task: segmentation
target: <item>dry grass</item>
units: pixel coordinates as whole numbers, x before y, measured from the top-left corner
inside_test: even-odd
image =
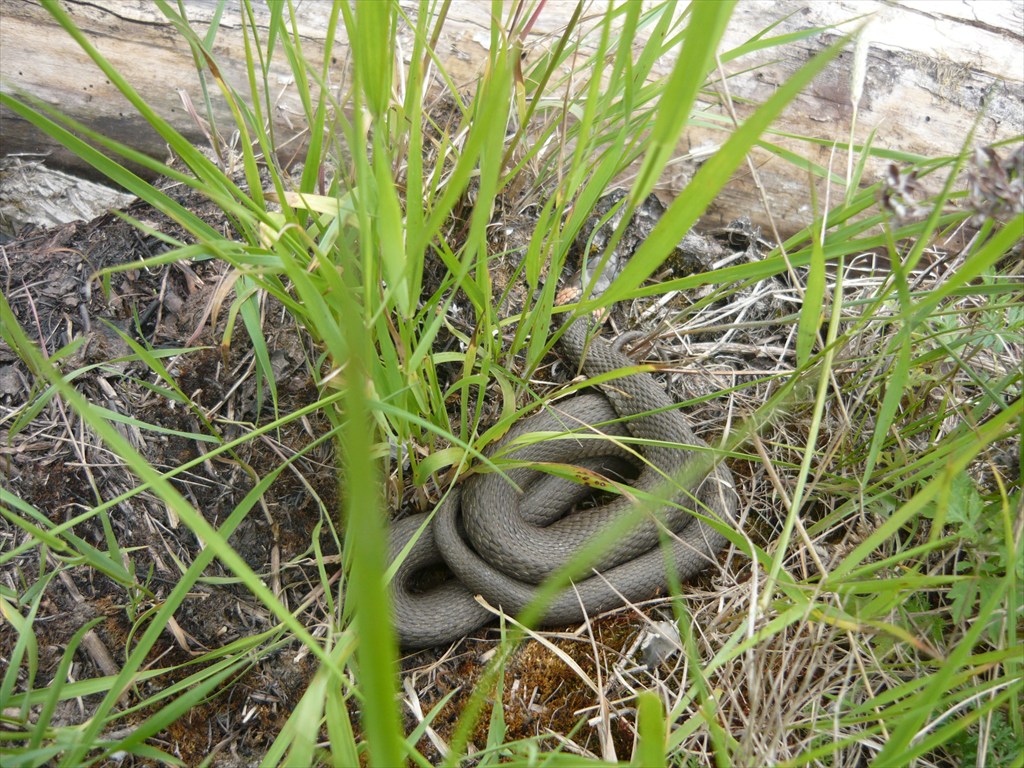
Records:
[[[0,607],[14,630],[0,638],[3,757],[22,765],[97,763],[121,755],[124,764],[381,764],[401,753],[422,766],[443,758],[521,764],[648,755],[671,765],[1013,764],[1010,738],[1021,735],[1020,438],[1024,312],[1020,288],[1020,211],[1013,207],[1015,154],[975,157],[969,191],[900,207],[886,188],[851,188],[821,237],[807,231],[782,246],[739,223],[706,235],[685,232],[706,206],[700,195],[725,183],[782,102],[751,112],[662,219],[641,206],[641,230],[588,239],[591,215],[625,161],[673,147],[689,115],[656,125],[659,88],[640,77],[607,95],[600,77],[579,80],[565,114],[541,114],[510,139],[516,48],[495,48],[491,69],[463,113],[449,101],[421,122],[388,122],[389,82],[364,65],[356,89],[377,119],[324,101],[310,108],[311,136],[345,135],[345,150],[314,146],[298,179],[246,151],[240,163],[252,182],[313,193],[337,169],[327,200],[334,212],[266,205],[289,196],[238,184],[180,137],[168,137],[190,171],[151,165],[192,188],[134,186],[150,202],[129,212],[151,229],[145,236],[110,218],[4,248],[0,408],[5,482],[0,491]],[[397,687],[379,550],[380,514],[428,509],[455,477],[470,446],[492,425],[508,425],[526,402],[557,390],[568,376],[544,354],[555,284],[621,235],[610,285],[613,332],[643,330],[635,355],[654,364],[703,437],[722,450],[740,490],[732,543],[716,566],[681,592],[516,644],[513,619],[463,641],[403,660]],[[683,49],[671,82],[696,92],[714,51]],[[506,185],[487,157],[529,160]],[[964,157],[921,162],[956,180]],[[390,32],[381,4],[361,22]],[[351,205],[370,184],[380,206]],[[111,159],[104,171],[128,186],[132,179]],[[420,108],[412,88],[400,94],[407,115]],[[695,5],[706,21],[724,22],[710,4]],[[431,60],[422,46],[411,57],[413,69]],[[407,155],[371,166],[398,145]],[[607,61],[626,66],[606,40]],[[627,101],[648,111],[617,114]]]

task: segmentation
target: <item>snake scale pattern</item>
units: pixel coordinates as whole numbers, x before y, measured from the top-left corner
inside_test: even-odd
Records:
[[[550,602],[541,622],[546,625],[578,623],[584,617],[651,597],[667,587],[666,564],[670,555],[678,578],[683,582],[712,563],[727,539],[687,510],[691,509],[727,524],[733,517],[737,501],[732,476],[724,464],[711,462],[709,446],[696,436],[665,390],[647,372],[634,372],[606,381],[597,393],[576,396],[520,421],[489,453],[517,462],[504,473],[474,473],[452,490],[433,515],[414,515],[391,524],[389,561],[394,561],[418,532],[419,536],[391,582],[393,615],[401,647],[412,650],[451,643],[495,618],[475,600],[475,594],[514,616],[530,602],[538,585],[611,522],[630,511],[638,498],[671,498],[657,513],[662,525],[675,534],[661,547],[659,526],[649,514],[617,541],[617,545],[592,566],[596,574],[573,583]],[[591,334],[592,320],[582,317],[568,321],[556,345],[565,359],[591,379],[635,364],[613,343]],[[594,495],[592,487],[532,467],[552,464],[579,466],[584,473],[615,477],[635,475],[628,483],[635,492],[615,494],[610,502],[588,508],[583,502]],[[422,591],[416,589],[417,573],[443,562],[455,577]],[[688,487],[668,484],[679,477],[689,481]],[[530,433],[546,433],[531,441]]]

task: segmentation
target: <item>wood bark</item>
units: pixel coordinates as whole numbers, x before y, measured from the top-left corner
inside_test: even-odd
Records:
[[[781,18],[771,35],[824,27],[810,38],[733,61],[723,67],[729,94],[740,119],[751,110],[741,105],[762,102],[808,58],[865,17],[871,18],[864,90],[857,116],[855,138],[860,143],[873,134],[873,146],[909,156],[932,156],[958,153],[972,129],[976,146],[1024,135],[1024,0],[973,0],[957,3],[938,0],[852,0],[817,2],[748,0],[737,5],[723,49],[733,48]],[[6,92],[26,93],[55,106],[87,126],[156,157],[166,156],[166,145],[36,0],[0,0],[0,87]],[[203,112],[198,77],[189,47],[148,0],[63,0],[62,5],[89,39],[171,125],[199,144],[208,141],[182,102],[183,93]],[[768,140],[843,175],[847,159],[831,145],[848,140],[853,108],[850,104],[852,45],[789,108]],[[767,228],[768,211],[783,236],[808,223],[812,215],[808,173],[759,149],[708,211],[707,223],[726,223],[742,215]],[[490,2],[456,0],[437,49],[442,62],[458,87],[470,90],[482,71],[489,42]],[[24,153],[45,154],[53,166],[81,170],[83,164],[6,110],[0,114],[0,154]],[[688,183],[698,163],[726,137],[722,131],[694,127],[680,145],[680,158],[661,181],[660,194],[669,198]],[[226,81],[247,93],[241,26],[237,6],[225,13],[213,50]],[[280,137],[301,140],[304,132],[296,87],[283,55],[271,68],[270,83],[280,91],[273,117]],[[322,52],[329,3],[299,3],[298,29],[304,53],[315,65]],[[553,45],[575,3],[553,0],[544,7],[526,45],[531,56]],[[185,6],[199,33],[206,32],[216,0],[185,0]],[[332,86],[345,87],[347,45],[339,39],[331,68]],[[215,116],[219,127],[231,126],[231,115],[214,88]],[[725,86],[720,84],[706,107],[724,115]],[[869,163],[864,182],[876,181],[887,160]],[[588,6],[590,29],[608,5],[598,2]],[[783,135],[815,137],[819,147]],[[416,12],[417,2],[402,0],[406,12]],[[401,40],[411,48],[411,31],[403,28]],[[663,61],[658,70],[667,73],[672,62]]]

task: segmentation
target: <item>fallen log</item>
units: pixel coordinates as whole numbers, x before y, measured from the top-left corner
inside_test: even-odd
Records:
[[[856,142],[864,142],[873,131],[873,146],[909,155],[930,156],[956,154],[972,129],[977,146],[1024,135],[1024,3],[1019,0],[975,0],[956,4],[913,0],[850,0],[839,4],[751,0],[737,5],[725,45],[736,46],[782,18],[769,34],[782,35],[808,28],[827,28],[811,37],[728,63],[707,108],[726,115],[725,103],[735,104],[739,118],[764,99],[813,53],[870,16],[865,80],[856,123]],[[36,0],[0,0],[0,49],[3,59],[0,89],[29,94],[55,106],[85,125],[160,159],[168,153],[162,140]],[[185,103],[203,104],[197,71],[189,48],[155,5],[145,0],[63,0],[62,5],[87,37],[171,125],[197,143],[206,144],[208,128],[194,118]],[[854,110],[851,101],[852,46],[789,107],[770,142],[841,174],[846,158],[833,152],[833,142],[846,142]],[[784,235],[810,222],[808,173],[760,149],[715,202],[705,221],[720,225],[744,215],[767,228],[766,198],[778,231]],[[455,2],[437,49],[442,62],[458,87],[472,89],[487,56],[490,2]],[[49,166],[85,172],[82,162],[15,115],[3,110],[0,155],[27,153],[46,156]],[[270,82],[279,92],[272,119],[289,152],[297,149],[305,132],[296,86],[283,55],[271,68]],[[237,7],[231,7],[221,19],[213,50],[225,80],[243,92],[247,92],[241,21]],[[659,193],[669,198],[687,183],[699,163],[725,138],[721,130],[693,127],[680,146],[681,159],[661,181]],[[297,27],[304,54],[318,67],[326,28],[328,3],[299,3]],[[551,45],[573,10],[574,3],[547,3],[526,41],[530,56]],[[201,35],[213,20],[217,0],[184,0],[188,15]],[[336,86],[344,87],[346,43],[340,40],[330,70]],[[221,100],[215,98],[214,117],[219,128],[229,130],[232,116]],[[870,162],[863,181],[871,183],[884,171],[886,159]],[[255,3],[263,15],[255,20],[265,34],[267,8]],[[787,136],[810,136],[822,142],[816,146]],[[403,8],[411,15],[419,5],[412,0],[403,0]],[[660,72],[666,72],[672,63],[660,62]]]

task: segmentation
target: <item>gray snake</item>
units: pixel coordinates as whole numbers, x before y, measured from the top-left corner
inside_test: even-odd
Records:
[[[712,463],[708,446],[696,436],[665,390],[645,371],[617,377],[601,385],[601,393],[576,396],[520,421],[489,453],[516,462],[503,473],[475,473],[451,491],[430,520],[429,514],[413,515],[391,524],[388,562],[393,562],[419,530],[423,530],[395,574],[390,587],[394,621],[402,648],[425,648],[454,641],[493,619],[493,615],[476,601],[474,594],[514,616],[530,602],[539,583],[570,560],[584,544],[636,503],[628,492],[598,507],[574,509],[594,493],[589,487],[528,465],[571,464],[592,475],[615,476],[632,466],[635,477],[628,483],[639,499],[659,494],[672,502],[661,505],[657,517],[672,534],[666,546],[659,546],[662,528],[647,514],[592,566],[599,574],[575,582],[549,602],[541,620],[547,625],[578,623],[585,613],[593,614],[651,597],[667,586],[666,565],[670,554],[679,580],[685,581],[710,564],[728,540],[687,508],[728,524],[737,504],[731,472],[721,463]],[[582,317],[568,322],[556,344],[566,359],[592,378],[635,365],[615,344],[589,334],[590,319]],[[421,592],[415,588],[417,572],[442,562],[456,577]],[[682,478],[689,484],[666,491],[669,482]],[[553,433],[531,442],[529,433]]]

